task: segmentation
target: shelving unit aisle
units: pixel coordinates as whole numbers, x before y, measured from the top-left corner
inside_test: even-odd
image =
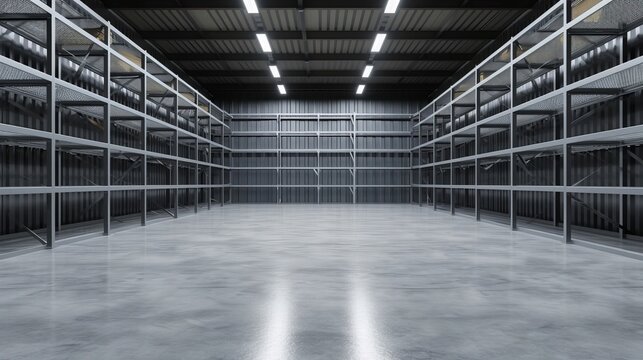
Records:
[[[111,228],[131,223],[145,224],[148,220],[163,216],[177,217],[183,211],[195,212],[200,208],[210,208],[212,201],[224,203],[230,175],[230,116],[212,103],[78,0],[52,0],[48,3],[35,0],[6,0],[0,9],[0,215],[0,252],[13,251],[40,242],[48,247],[54,246],[55,239],[97,232],[109,233]]]
[[[338,202],[342,203],[393,202],[408,203],[410,191],[410,123],[408,114],[332,114],[328,113],[306,114],[233,114],[234,119],[232,135],[234,152],[232,189],[234,202],[303,203],[319,203]]]
[[[643,56],[643,7],[639,0],[587,0],[559,2],[435,100],[413,116],[413,153],[414,201],[457,213],[468,213],[475,217],[503,221],[515,228],[533,228],[559,234],[567,241],[588,241],[595,246],[617,251],[641,251],[643,242],[643,181],[641,175],[643,168]]]

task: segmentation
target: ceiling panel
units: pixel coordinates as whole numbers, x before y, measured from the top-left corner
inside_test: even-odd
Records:
[[[299,1],[262,2],[272,6],[261,9],[258,15],[248,14],[240,1],[192,1],[190,8],[182,7],[180,1],[130,2],[123,0],[103,0],[104,5],[128,24],[154,48],[206,89],[216,86],[217,92],[231,85],[257,84],[268,88],[277,81],[268,72],[268,64],[276,64],[285,75],[280,81],[303,86],[307,84],[388,84],[392,96],[398,94],[408,84],[418,91],[418,96],[426,97],[428,90],[465,66],[477,54],[488,50],[492,41],[518,19],[532,12],[531,7],[538,4],[540,0],[520,0],[500,2],[488,2],[489,6],[479,6],[482,2],[457,1],[451,2],[404,0],[395,15],[384,15],[382,7],[373,2],[365,1],[354,2],[365,6],[348,6],[349,2]],[[391,34],[379,54],[369,54],[375,33],[380,31]],[[266,32],[271,38],[272,54],[263,53],[254,35],[258,32]],[[376,69],[367,81],[358,76],[369,62]],[[310,5],[310,8],[297,9],[297,4]]]

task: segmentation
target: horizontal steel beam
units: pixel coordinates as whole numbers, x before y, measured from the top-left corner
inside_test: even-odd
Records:
[[[39,20],[48,20],[50,17],[50,15],[46,13],[0,13],[0,21],[18,21]]]
[[[256,40],[256,31],[143,31],[139,33],[143,39],[150,40]],[[393,31],[387,33],[387,39],[392,40],[433,40],[438,39],[461,40],[492,40],[496,38],[500,35],[500,31]],[[377,31],[310,31],[306,30],[306,38],[309,40],[371,40],[375,38]],[[271,31],[267,33],[268,38],[272,40],[303,40],[302,31]]]
[[[103,0],[105,7],[113,9],[136,9],[140,10],[151,9],[175,9],[180,10],[191,9],[195,10],[214,9],[230,9],[243,8],[242,0],[183,0],[179,1],[173,0]],[[491,8],[498,9],[529,9],[535,4],[537,0],[480,0],[458,1],[430,0],[406,0],[401,2],[400,7],[408,9],[487,9]],[[321,8],[344,9],[384,9],[387,0],[305,0],[301,1],[295,0],[257,0],[258,9],[279,9],[290,8],[294,9],[305,8],[310,9]]]
[[[268,57],[262,53],[248,53],[232,54],[210,53],[167,53],[166,58],[171,61],[268,61]],[[475,56],[475,53],[421,53],[419,54],[378,54],[375,60],[382,61],[446,61],[462,63],[468,61]],[[371,58],[371,53],[342,54],[308,54],[308,58],[303,54],[283,54],[275,53],[272,56],[275,61],[367,61]]]
[[[267,84],[263,83],[257,84],[241,84],[237,85],[225,84],[220,85],[204,83],[203,85],[207,87],[211,92],[248,92],[246,93],[268,91],[273,92],[277,90],[277,84]],[[439,86],[439,83],[433,83],[431,84],[418,85],[402,84],[366,84],[366,91],[391,92],[403,91],[408,92],[429,92]],[[285,83],[287,91],[349,91],[354,93],[357,87],[357,83],[343,84],[311,83],[309,84],[291,84]]]
[[[231,77],[235,78],[272,76],[270,71],[266,70],[235,71],[215,70],[196,70],[194,71],[186,71],[188,75],[195,77]],[[351,71],[336,70],[326,71],[320,70],[318,71],[280,71],[281,77],[362,77],[363,70]],[[443,77],[450,76],[453,72],[439,70],[417,71],[398,71],[374,70],[371,76],[374,77]]]

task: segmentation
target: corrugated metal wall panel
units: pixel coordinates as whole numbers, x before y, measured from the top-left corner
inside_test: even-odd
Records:
[[[358,189],[357,202],[409,202],[410,170],[410,153],[393,153],[386,150],[404,150],[410,147],[410,123],[407,119],[417,108],[417,103],[400,101],[332,100],[276,100],[272,101],[224,101],[224,106],[230,113],[247,114],[233,122],[234,149],[306,149],[311,150],[318,149],[346,151],[335,153],[302,152],[298,153],[283,152],[279,155],[235,153],[234,168],[233,185],[264,184],[281,184],[281,202],[353,202],[353,175],[352,170],[354,161],[357,167],[386,167],[403,169],[357,169],[355,179],[359,185],[382,186],[378,188]],[[270,199],[264,192],[246,188],[236,188],[233,194],[233,202],[264,202]],[[400,118],[358,118],[354,126],[349,114],[355,113],[384,114],[405,114]],[[395,135],[358,134],[353,144],[352,129],[357,131],[399,133]],[[276,169],[261,171],[239,169],[248,166],[271,167],[283,167],[279,173]],[[278,137],[274,134],[244,134],[239,132],[276,131],[280,128],[283,133]],[[354,160],[351,153],[354,147],[359,150],[384,150],[380,153],[357,153]],[[316,135],[317,129],[321,131],[344,132],[344,134],[330,134]],[[347,169],[322,169],[325,167],[344,167]],[[310,186],[310,188],[292,188],[287,186]],[[249,180],[249,176],[257,176],[258,180]],[[336,187],[328,188],[317,188],[318,185]],[[256,199],[251,198],[254,194],[261,197]],[[299,134],[295,132],[311,132],[308,134]],[[309,168],[299,170],[285,168]],[[317,114],[323,114],[318,120]]]
[[[230,113],[250,114],[255,113],[349,113],[355,112],[360,113],[412,114],[416,112],[420,109],[418,101],[394,101],[360,100],[351,99],[343,100],[306,100],[290,99],[258,101],[251,102],[240,100],[226,100],[222,99],[220,102],[223,109]]]

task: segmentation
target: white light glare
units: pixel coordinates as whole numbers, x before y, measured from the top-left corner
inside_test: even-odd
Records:
[[[373,69],[373,66],[371,65],[367,65],[364,70],[362,77],[363,78],[369,78]]]
[[[285,95],[286,93],[286,89],[284,85],[279,84],[278,87],[278,91],[279,89],[280,94]]]
[[[269,67],[273,77],[276,78],[280,78],[280,74],[277,66],[273,65],[270,65]]]
[[[256,35],[260,44],[261,47],[264,52],[272,52],[272,50],[266,34],[264,33],[260,33]]]
[[[364,84],[360,84],[357,89],[356,93],[359,95],[360,95],[364,92],[365,88],[365,85]]]
[[[400,2],[400,0],[388,0],[385,10],[386,15],[387,14],[391,14],[395,13]]]
[[[259,12],[258,9],[257,4],[256,6],[255,0],[243,0],[243,1],[248,13],[252,14],[256,14]]]
[[[378,34],[377,34],[371,50],[371,52],[379,52],[381,49],[386,37],[386,34],[384,33],[380,33]]]

